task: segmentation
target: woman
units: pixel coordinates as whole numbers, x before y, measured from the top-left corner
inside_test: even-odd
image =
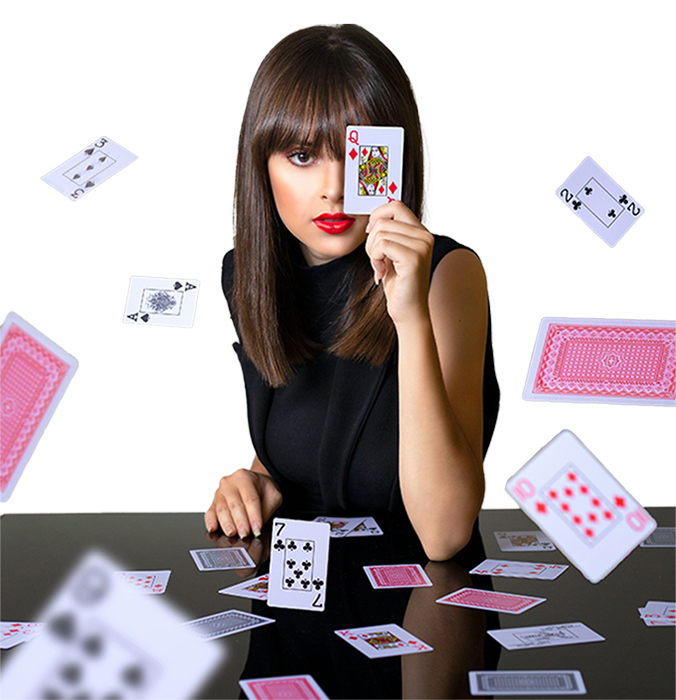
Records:
[[[209,533],[221,528],[228,535],[256,535],[283,501],[295,509],[333,514],[356,511],[372,515],[383,510],[406,512],[430,560],[449,559],[468,542],[483,499],[484,481],[482,463],[496,420],[499,394],[493,368],[485,274],[476,254],[451,239],[432,235],[421,223],[423,192],[422,138],[416,104],[408,78],[394,55],[372,34],[355,25],[306,28],[285,38],[267,55],[254,78],[240,134],[235,197],[236,219],[235,248],[223,260],[223,287],[241,343],[235,345],[244,371],[251,436],[256,452],[252,467],[222,478],[204,521]],[[401,125],[405,134],[402,201],[380,206],[369,216],[350,216],[343,211],[344,142],[346,125]]]

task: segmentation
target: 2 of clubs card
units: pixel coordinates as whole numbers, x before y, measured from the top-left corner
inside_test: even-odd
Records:
[[[344,202],[344,212],[350,214],[369,214],[377,207],[394,200],[401,200],[402,182],[404,129],[400,127],[384,126],[348,126],[346,133]]]

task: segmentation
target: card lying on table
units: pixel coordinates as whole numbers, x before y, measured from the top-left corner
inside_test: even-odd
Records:
[[[123,568],[101,553],[91,552],[82,559],[60,587],[39,618],[46,623],[43,632],[17,650],[2,670],[2,697],[7,698],[142,698],[146,699],[199,697],[200,688],[221,661],[222,650],[215,646],[207,647],[183,626],[183,617],[161,597],[135,595],[114,574]]]
[[[551,551],[557,549],[554,545],[545,535],[542,531],[537,530],[533,531],[524,531],[494,532],[495,537],[502,552],[540,551]]]
[[[433,585],[429,578],[422,568],[419,564],[399,564],[395,565],[363,566],[364,570],[374,589],[393,588],[430,587]]]
[[[268,587],[268,606],[321,611],[325,608],[330,528],[328,523],[275,518],[273,522]]]
[[[536,563],[517,561],[499,560],[487,559],[468,573],[473,574],[488,575],[496,577],[509,577],[533,579],[548,580],[554,580],[568,568],[568,565]]]
[[[600,581],[610,572],[656,528],[656,522],[633,498],[572,432],[564,430],[549,442],[507,482],[506,489],[526,514],[552,539],[567,558],[593,583]]]
[[[336,630],[335,633],[369,658],[373,659],[415,653],[433,651],[432,647],[394,623],[342,630]]]
[[[384,126],[348,126],[346,133],[344,200],[344,213],[349,214],[369,214],[376,208],[391,201],[401,199],[402,187],[403,152],[404,131],[402,127]]]
[[[157,570],[155,571],[121,571],[115,572],[115,577],[129,588],[137,592],[147,594],[162,594],[165,592],[171,572],[170,570]]]
[[[547,600],[543,598],[469,588],[463,588],[436,600],[437,603],[487,610],[493,610],[506,613],[520,614]]]
[[[220,638],[275,622],[273,619],[238,610],[230,610],[214,614],[185,623],[184,627],[191,630],[198,638],[204,641]]]
[[[527,377],[523,398],[529,400],[632,404],[643,405],[676,406],[676,321],[620,320],[569,318],[543,318],[540,325]]]
[[[222,594],[230,595],[257,600],[267,600],[268,596],[268,584],[269,574],[264,575],[221,589],[218,592]]]
[[[586,689],[580,672],[576,670],[557,671],[553,670],[537,671],[469,671],[470,693],[479,696],[508,695],[512,696],[533,695],[563,695],[586,694]]]
[[[230,547],[228,548],[216,548],[210,549],[190,550],[190,553],[196,565],[200,571],[224,570],[250,568],[255,568],[255,564],[246,550],[242,547]]]
[[[14,622],[6,622],[4,621],[0,623],[0,649],[8,649],[31,639],[44,630],[44,623]]]
[[[324,522],[329,523],[331,529],[330,534],[331,538],[368,536],[377,535],[382,535],[383,533],[375,520],[371,517],[339,517],[319,516],[314,519],[314,522]]]
[[[651,548],[672,547],[676,547],[676,528],[672,527],[657,527],[645,541],[640,544],[641,547]]]
[[[602,641],[606,639],[601,636],[582,623],[581,622],[570,623],[492,630],[486,632],[505,648],[509,650],[566,645]]]
[[[648,601],[645,607],[638,609],[640,615],[647,626],[672,626],[676,625],[676,605],[674,602],[654,601]]]
[[[296,676],[283,676],[244,680],[240,680],[239,684],[249,700],[275,700],[281,698],[311,700],[329,700],[327,696],[311,675],[300,675]]]
[[[140,325],[156,325],[180,327],[191,327],[193,324],[200,281],[170,278],[131,277],[124,317],[124,322]]]
[[[78,366],[77,360],[25,321],[15,313],[9,313],[0,331],[0,414],[2,418],[2,429],[0,437],[0,502],[8,500],[46,427],[52,417]]]
[[[46,175],[41,179],[53,187],[73,201],[81,198],[90,191],[137,159],[136,155],[128,151],[111,140],[104,136]]]

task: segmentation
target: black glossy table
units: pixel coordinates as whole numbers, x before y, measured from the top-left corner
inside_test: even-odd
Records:
[[[480,515],[480,532],[468,548],[448,563],[428,563],[408,524],[395,518],[377,517],[384,536],[331,539],[326,609],[323,613],[269,608],[266,603],[218,594],[218,590],[255,572],[199,572],[188,551],[192,549],[243,544],[261,565],[256,573],[266,572],[268,536],[253,542],[205,535],[202,514],[112,514],[4,515],[0,520],[2,621],[35,621],[55,589],[84,553],[95,548],[118,560],[127,570],[171,569],[172,573],[165,596],[183,611],[187,620],[234,608],[274,618],[277,623],[208,643],[223,645],[226,659],[198,696],[205,698],[243,698],[237,682],[242,678],[311,673],[330,697],[468,697],[467,672],[473,669],[580,669],[590,698],[674,698],[675,628],[646,626],[637,612],[649,600],[675,601],[674,548],[637,548],[600,583],[591,584],[572,566],[555,581],[471,576],[466,572],[485,558],[567,563],[561,552],[501,553],[492,532],[537,529],[520,510],[488,510]],[[395,622],[433,646],[434,652],[371,661],[333,634],[336,629]],[[512,651],[505,650],[484,633],[486,629],[552,624],[581,621],[605,638],[605,642]],[[439,605],[434,600],[464,585],[544,597],[548,601],[517,616]],[[434,583],[433,588],[373,590],[361,568],[366,564],[421,563]],[[649,509],[660,526],[674,526],[674,508]],[[21,648],[2,651],[3,661]],[[311,514],[284,514],[310,520]]]

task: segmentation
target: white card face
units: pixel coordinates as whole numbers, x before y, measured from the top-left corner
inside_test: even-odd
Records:
[[[564,430],[555,437],[507,482],[506,489],[528,516],[553,540],[568,559],[593,583],[599,582],[655,529],[657,523],[633,498],[572,432]]]
[[[31,639],[44,630],[44,623],[16,622],[6,622],[4,621],[0,623],[0,649],[8,649]]]
[[[107,137],[103,136],[42,178],[47,183],[73,201],[80,199],[89,192],[137,159],[137,156],[122,147]]]
[[[554,671],[469,671],[470,694],[477,696],[494,696],[507,695],[511,696],[544,695],[581,695],[587,692],[580,672],[576,670]]]
[[[643,213],[643,208],[588,156],[556,191],[557,196],[582,220],[611,247],[615,246],[620,239]]]
[[[504,648],[511,650],[566,645],[601,641],[605,641],[605,637],[600,636],[581,622],[494,630],[488,630],[488,634],[501,644]]]
[[[336,634],[369,658],[373,659],[394,656],[399,656],[407,654],[433,651],[433,648],[396,624],[384,624],[380,625],[334,631]]]
[[[182,327],[191,327],[193,324],[200,281],[170,278],[131,277],[123,322],[141,326],[148,325],[156,325]]]
[[[323,611],[325,606],[330,528],[328,523],[302,521],[277,518],[273,521],[269,575],[268,606]]]
[[[216,647],[207,648],[182,625],[183,619],[165,599],[133,594],[114,574],[123,568],[101,553],[93,552],[84,557],[56,592],[54,597],[40,616],[46,628],[28,644],[16,650],[3,668],[2,686],[3,698],[65,697],[182,698],[199,696],[201,687],[221,661],[222,650]]]
[[[224,612],[211,615],[185,623],[184,627],[192,631],[202,642],[231,635],[275,622],[273,619],[237,610],[229,610]]]
[[[502,552],[546,551],[551,551],[557,549],[549,538],[541,531],[536,530],[534,531],[524,531],[494,532],[495,537]]]
[[[334,517],[320,516],[314,519],[314,522],[325,522],[329,524],[331,528],[330,536],[334,538],[382,535],[384,533],[372,517],[361,518],[349,517]]]
[[[488,575],[496,577],[509,577],[533,579],[548,580],[554,580],[568,568],[568,565],[558,564],[549,564],[502,560],[487,559],[468,573],[473,574]]]
[[[116,579],[122,582],[130,589],[136,592],[146,594],[163,594],[166,590],[167,585],[171,574],[171,570],[150,570],[148,571],[121,571],[115,572]]]
[[[231,547],[229,548],[218,548],[194,550],[189,551],[196,565],[200,571],[228,570],[233,569],[253,568],[257,567],[244,547]]]
[[[401,200],[402,184],[404,130],[400,127],[382,126],[348,126],[346,132],[344,202],[344,213],[349,214],[369,214],[377,207],[394,200]]]
[[[676,625],[676,603],[672,602],[656,601],[648,601],[645,607],[638,609],[640,616],[648,626],[672,626]]]
[[[265,574],[256,578],[245,581],[219,590],[218,593],[257,600],[267,600],[268,596],[268,583],[269,575]]]

